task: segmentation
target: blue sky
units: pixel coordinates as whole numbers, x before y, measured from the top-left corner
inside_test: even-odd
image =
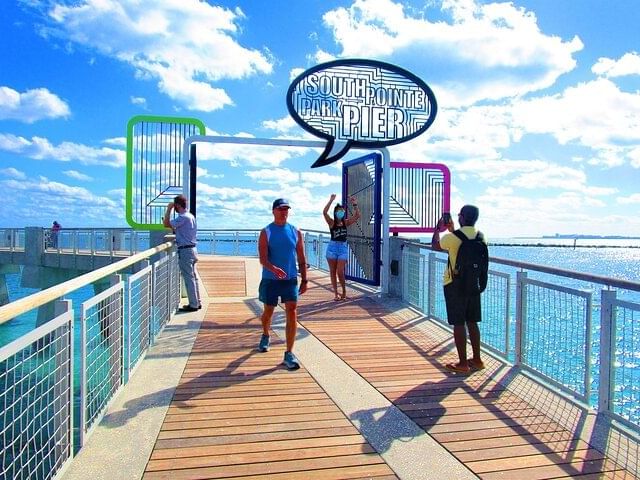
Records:
[[[5,194],[0,227],[48,226],[56,219],[65,227],[126,226],[124,211],[126,123],[134,115],[168,115],[201,119],[213,135],[314,139],[289,117],[284,96],[292,79],[308,67],[339,58],[368,58],[395,64],[416,74],[432,88],[438,100],[438,114],[430,130],[410,142],[389,147],[393,160],[444,163],[452,172],[452,210],[470,202],[481,207],[479,226],[490,238],[561,233],[640,236],[640,35],[640,3],[634,0],[518,1],[507,3],[467,0],[421,1],[363,0],[293,0],[201,2],[196,0],[13,0],[0,2],[0,186]],[[303,228],[323,228],[321,210],[331,192],[340,192],[340,162],[317,169],[310,168],[320,151],[263,147],[225,147],[200,153],[198,220],[201,228],[259,228],[271,220],[270,204],[275,197],[288,196],[294,204],[289,221]]]

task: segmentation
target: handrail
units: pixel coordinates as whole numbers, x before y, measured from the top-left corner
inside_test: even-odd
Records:
[[[33,294],[0,307],[0,324],[4,323],[25,312],[41,306],[49,302],[57,299],[83,286],[98,280],[154,255],[169,249],[173,246],[173,242],[166,242],[157,246],[136,254],[114,263],[85,274],[65,282]]]
[[[609,287],[613,287],[640,292],[640,283],[622,279],[618,279],[595,274],[584,273],[548,266],[495,257],[490,257],[490,261],[495,263],[538,272],[556,275],[589,282],[598,283]],[[429,250],[433,250],[429,244],[413,241],[407,241],[403,240],[403,245],[408,245]]]

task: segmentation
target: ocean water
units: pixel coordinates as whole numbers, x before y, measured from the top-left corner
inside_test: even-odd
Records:
[[[621,279],[640,282],[640,239],[627,240],[613,239],[578,239],[575,248],[573,239],[539,238],[504,238],[490,241],[489,252],[491,257],[515,260],[533,264],[558,267],[563,269]],[[256,236],[248,233],[237,243],[225,240],[231,240],[230,236],[221,236],[212,241],[209,237],[201,239],[197,248],[201,254],[228,254],[256,256]],[[33,310],[0,325],[0,348],[35,328],[37,312]],[[10,301],[15,301],[38,291],[20,286],[20,273],[5,275]],[[67,296],[72,302],[78,318],[81,303],[94,295],[93,287],[87,286],[73,292]],[[312,249],[308,248],[307,255],[309,264],[314,265],[319,260],[322,265],[325,259],[317,259]]]

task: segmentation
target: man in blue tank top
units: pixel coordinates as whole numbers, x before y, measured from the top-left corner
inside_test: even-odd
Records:
[[[264,310],[261,318],[263,331],[258,350],[262,352],[268,352],[270,343],[270,329],[273,313],[279,298],[285,304],[286,318],[286,350],[283,363],[289,370],[295,370],[301,367],[292,351],[295,339],[297,324],[297,304],[298,294],[304,294],[307,289],[307,279],[306,262],[303,239],[300,231],[287,222],[290,206],[288,200],[280,198],[274,201],[272,207],[274,221],[263,229],[260,234],[258,244],[260,262],[263,268],[262,277],[259,288],[259,299],[264,305]],[[298,270],[301,276],[301,281],[299,290],[297,278]]]

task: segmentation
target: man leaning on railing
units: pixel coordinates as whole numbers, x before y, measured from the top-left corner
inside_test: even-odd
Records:
[[[182,307],[178,310],[185,312],[191,312],[199,310],[201,306],[200,296],[197,279],[195,265],[198,260],[196,248],[197,226],[195,217],[186,209],[187,202],[185,195],[179,195],[174,198],[174,202],[168,203],[163,220],[164,227],[173,229],[175,233],[178,252],[178,257],[179,267],[184,280],[189,302],[188,305]],[[175,218],[171,219],[171,213],[174,209],[178,214]]]

